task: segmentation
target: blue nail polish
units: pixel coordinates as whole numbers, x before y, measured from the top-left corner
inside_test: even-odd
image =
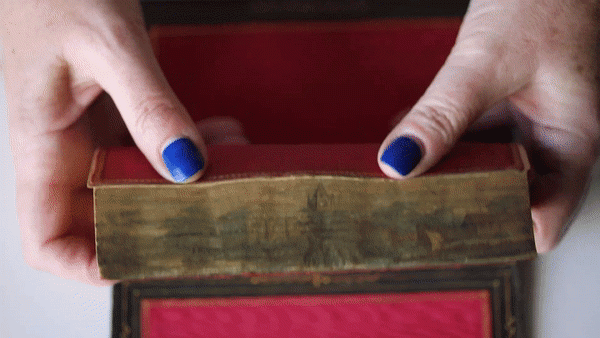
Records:
[[[175,181],[180,183],[184,182],[202,170],[204,166],[204,159],[196,146],[190,139],[184,138],[180,138],[175,140],[164,149],[162,153],[163,160],[172,177]]]
[[[417,165],[420,161],[422,157],[421,150],[418,144],[412,139],[408,137],[399,137],[389,144],[381,156],[381,161],[387,164],[396,170],[400,174],[404,176],[409,174]]]

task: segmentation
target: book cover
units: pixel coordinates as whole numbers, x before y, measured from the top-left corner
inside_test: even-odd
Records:
[[[376,164],[377,144],[342,145],[240,145],[208,147],[211,164],[201,181],[184,185],[172,184],[160,177],[136,148],[114,148],[97,151],[88,185],[94,189],[97,254],[102,277],[110,279],[224,275],[237,274],[392,269],[459,264],[492,264],[530,258],[535,255],[527,183],[527,165],[520,147],[513,144],[487,144],[465,143],[459,145],[437,166],[423,176],[407,180],[395,180],[384,177]]]

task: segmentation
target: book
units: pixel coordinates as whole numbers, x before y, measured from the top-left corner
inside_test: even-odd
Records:
[[[109,279],[135,279],[169,277],[386,270],[478,264],[508,263],[535,256],[527,177],[528,163],[521,147],[514,144],[461,143],[439,164],[422,176],[405,180],[387,179],[376,165],[378,144],[230,145],[209,146],[210,165],[201,181],[184,185],[170,183],[159,176],[136,148],[111,148],[97,150],[87,184],[93,188],[98,262],[102,277]]]
[[[259,179],[260,166],[269,163],[264,180],[292,180],[291,175],[328,175],[337,180],[384,180],[375,162],[377,145],[364,145],[381,141],[402,114],[419,99],[445,60],[455,41],[468,0],[432,6],[432,1],[419,2],[331,1],[312,0],[300,2],[286,1],[187,2],[175,1],[146,1],[142,3],[155,52],[168,81],[194,120],[226,115],[238,118],[250,140],[259,144],[347,144],[343,146],[253,146],[249,148],[211,148],[211,167],[201,183],[218,184],[214,169],[229,173],[227,181],[236,178],[225,166],[229,164],[242,179]],[[515,185],[498,193],[484,182],[479,186],[485,201],[514,200],[504,205],[511,222],[523,224],[523,232],[495,233],[482,225],[479,239],[494,238],[516,249],[513,253],[497,252],[494,259],[480,259],[481,264],[448,263],[432,264],[427,255],[381,270],[371,261],[353,271],[333,264],[342,260],[330,256],[340,239],[347,240],[347,233],[336,232],[338,223],[319,223],[320,217],[333,217],[325,202],[340,199],[314,198],[315,187],[301,199],[303,217],[315,206],[312,219],[318,222],[313,232],[326,251],[309,257],[330,257],[331,267],[308,268],[303,272],[216,274],[189,273],[189,278],[177,276],[177,269],[170,272],[175,278],[148,278],[122,281],[114,287],[113,337],[238,336],[278,337],[332,335],[351,336],[395,336],[526,337],[530,272],[519,269],[530,262],[512,260],[534,256],[524,172],[513,148],[493,145],[465,152],[470,146],[451,154],[444,163],[424,177],[463,175],[470,183],[477,174],[500,180],[498,172],[519,171],[506,177]],[[146,199],[158,193],[147,189],[153,184],[165,188],[170,184],[161,179],[135,149],[108,149],[98,152],[98,164],[105,162],[94,183],[120,185],[105,189],[141,188]],[[403,240],[386,222],[364,229],[384,255],[395,257],[384,243]],[[272,230],[260,231],[250,253],[264,258],[274,254],[281,240]],[[439,232],[444,240],[432,256],[449,249],[454,237],[434,229],[420,227],[417,245],[430,250]],[[451,232],[462,238],[473,238],[472,222],[484,222],[486,218],[457,209],[451,218],[464,225]],[[135,251],[149,242],[140,240],[139,231],[121,242],[140,241],[138,247],[129,244],[133,255],[124,255],[125,247],[116,248],[123,262],[131,258],[144,260]],[[496,133],[487,130],[474,137],[496,142],[512,142],[512,131]],[[228,249],[237,243],[221,227],[224,243],[210,242]],[[269,152],[294,155],[287,158],[288,166]],[[324,182],[321,197],[337,195]],[[374,246],[355,245],[368,258]],[[99,244],[105,245],[101,257],[106,257],[108,237],[99,237]],[[119,198],[126,202],[135,193],[122,191]],[[393,213],[374,213],[377,219],[397,216]],[[290,159],[302,158],[301,152],[312,154],[293,164]],[[498,214],[497,207],[480,210]],[[138,276],[148,276],[134,264]],[[115,275],[125,276],[122,270],[112,269]],[[455,201],[473,206],[473,200]],[[339,159],[337,166],[325,160]],[[120,235],[129,236],[123,226]],[[230,249],[227,254],[240,254]],[[110,260],[100,265],[111,266]]]

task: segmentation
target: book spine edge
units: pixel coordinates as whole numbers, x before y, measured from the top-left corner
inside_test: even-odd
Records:
[[[106,150],[102,148],[97,148],[93,155],[91,164],[90,171],[88,175],[87,186],[89,188],[96,188],[100,181],[100,177],[104,168],[105,161],[106,155]]]

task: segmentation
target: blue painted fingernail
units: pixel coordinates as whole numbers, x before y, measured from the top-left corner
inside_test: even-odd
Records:
[[[162,154],[163,160],[166,166],[174,180],[179,183],[183,183],[189,180],[199,173],[204,167],[204,159],[196,146],[190,139],[184,138],[180,138],[173,141],[163,150]]]
[[[406,137],[399,137],[389,144],[381,156],[381,161],[392,167],[394,169],[400,174],[404,176],[409,174],[417,165],[420,161],[422,157],[420,146],[412,138]]]

